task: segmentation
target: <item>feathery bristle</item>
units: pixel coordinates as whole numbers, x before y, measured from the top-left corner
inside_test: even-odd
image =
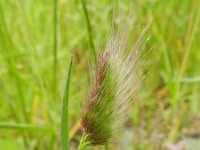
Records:
[[[89,96],[85,105],[81,123],[84,131],[87,136],[87,140],[94,145],[100,144],[104,144],[113,140],[114,139],[114,135],[117,131],[119,126],[124,118],[124,116],[127,111],[127,107],[133,102],[134,98],[137,94],[136,91],[141,85],[144,79],[139,72],[141,65],[140,58],[142,50],[146,46],[143,44],[141,48],[140,42],[146,32],[147,28],[144,29],[144,30],[132,48],[129,47],[128,42],[129,35],[128,34],[128,30],[129,26],[125,26],[125,32],[118,32],[117,35],[112,35],[111,40],[106,49],[104,53],[99,57],[97,66],[96,77],[95,81],[92,88]]]

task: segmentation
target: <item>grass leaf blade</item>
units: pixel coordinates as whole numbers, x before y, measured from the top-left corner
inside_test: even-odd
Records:
[[[50,126],[48,127],[39,126],[31,124],[19,123],[14,123],[4,122],[0,122],[0,129],[15,130],[25,131],[34,132],[50,133],[54,133],[55,132],[55,128]]]
[[[84,13],[86,19],[87,27],[89,42],[89,43],[91,47],[91,52],[94,58],[94,59],[95,64],[97,60],[97,56],[95,46],[93,41],[92,30],[92,26],[91,25],[89,16],[86,4],[86,1],[85,0],[81,0],[81,2]]]
[[[71,149],[68,147],[70,147],[69,140],[69,122],[68,113],[69,109],[68,111],[69,94],[70,77],[71,76],[72,60],[71,58],[69,65],[67,76],[65,88],[63,98],[62,110],[61,121],[61,138],[62,146],[62,150],[67,150]]]

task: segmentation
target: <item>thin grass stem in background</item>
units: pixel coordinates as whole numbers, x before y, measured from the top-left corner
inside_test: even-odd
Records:
[[[11,130],[13,129],[23,131],[28,131],[41,132],[50,133],[54,133],[55,131],[55,129],[51,127],[43,127],[30,124],[16,123],[10,123],[0,122],[0,129],[5,129],[3,130],[7,129],[11,129]]]
[[[57,83],[56,81],[57,77],[57,2],[58,4],[57,0],[54,0],[54,9],[53,14],[54,12],[53,16],[54,14],[54,28],[53,43],[54,41],[53,46],[53,54],[54,58],[53,63],[53,88],[54,94],[53,92],[54,96],[54,99],[56,99]]]
[[[196,77],[185,77],[180,80],[180,82],[187,83],[196,83],[200,82],[200,77],[198,76]],[[174,78],[174,83],[176,81]]]
[[[67,76],[65,88],[63,98],[62,110],[61,121],[61,138],[62,146],[62,150],[68,150],[70,149],[69,138],[69,118],[68,114],[69,108],[68,110],[69,94],[69,90],[70,80],[72,64],[72,60],[71,58],[69,65]]]
[[[86,17],[87,29],[88,33],[89,41],[91,48],[92,53],[91,51],[92,55],[93,54],[95,64],[97,61],[97,56],[95,46],[93,40],[92,33],[92,29],[89,17],[87,8],[86,3],[86,1],[85,0],[81,0],[82,5],[85,17]]]
[[[105,150],[110,150],[109,145],[107,143],[104,147]]]
[[[192,49],[191,47],[193,43],[195,35],[197,32],[197,27],[200,19],[200,12],[198,8],[194,6],[194,9],[192,9],[190,14],[191,18],[191,19],[188,23],[188,30],[185,38],[186,38],[185,51],[182,62],[181,64],[179,73],[176,79],[174,93],[175,93],[172,98],[172,102],[173,106],[171,113],[171,117],[173,115],[175,110],[179,107],[180,103],[179,99],[180,97],[179,92],[180,94],[181,82],[182,82],[181,79],[184,74],[184,72],[186,68],[189,57]],[[169,139],[172,143],[173,142],[177,140],[178,133],[180,129],[183,122],[181,119],[179,124],[176,123],[176,125],[172,130],[171,128]]]

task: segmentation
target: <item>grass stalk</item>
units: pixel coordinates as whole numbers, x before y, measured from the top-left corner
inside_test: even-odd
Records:
[[[87,140],[87,135],[83,133],[83,134],[80,141],[79,145],[78,150],[83,150],[88,144],[89,146],[89,142],[87,142],[86,138]]]
[[[72,64],[72,60],[71,58],[69,65],[67,76],[65,88],[63,98],[62,110],[61,121],[61,138],[62,146],[62,150],[68,150],[70,149],[69,136],[69,115],[68,117],[69,111],[68,107],[69,97],[69,90],[70,80]]]
[[[92,33],[92,29],[90,21],[88,12],[86,4],[86,1],[85,0],[81,0],[82,6],[86,20],[87,26],[88,36],[91,49],[91,53],[93,54],[95,64],[96,64],[97,58],[95,46],[93,40]]]
[[[25,131],[31,131],[36,132],[34,131],[38,132],[53,133],[55,132],[54,128],[50,127],[42,127],[30,124],[16,123],[10,123],[4,122],[0,122],[0,129],[5,129],[3,130],[7,129],[11,129],[12,131],[12,129],[16,130]]]
[[[56,99],[57,84],[56,80],[57,76],[57,2],[58,4],[57,0],[54,0],[54,9],[53,13],[54,17],[54,25],[53,29],[54,28],[53,43],[53,58],[54,56],[53,61],[53,69],[54,67],[53,72],[53,87],[54,95],[54,99]]]
[[[109,145],[107,143],[104,147],[105,150],[110,150]]]

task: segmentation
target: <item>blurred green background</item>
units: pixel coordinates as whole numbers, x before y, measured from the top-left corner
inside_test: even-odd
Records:
[[[0,0],[0,150],[33,150],[60,149],[61,145],[60,140],[60,125],[62,97],[66,76],[68,64],[71,56],[73,56],[73,68],[70,91],[70,100],[69,104],[70,114],[70,128],[71,150],[75,149],[80,140],[81,130],[79,123],[82,110],[83,101],[87,98],[89,88],[89,67],[93,62],[93,56],[91,42],[92,41],[97,54],[101,54],[108,42],[112,19],[113,10],[117,4],[121,14],[125,16],[131,7],[136,26],[140,28],[137,32],[139,33],[144,26],[150,23],[149,33],[151,34],[151,39],[148,45],[150,51],[148,54],[150,76],[141,91],[139,100],[134,104],[122,131],[120,139],[117,143],[108,145],[109,149],[130,150],[155,150],[170,149],[174,146],[180,145],[185,148],[190,147],[199,149],[200,137],[200,18],[200,0],[126,0],[122,1],[104,0],[99,1],[95,0],[89,0],[85,1],[88,13],[85,13],[82,6],[81,0]],[[90,149],[103,149],[103,147],[91,147]],[[88,23],[87,16],[90,23],[88,29]]]

